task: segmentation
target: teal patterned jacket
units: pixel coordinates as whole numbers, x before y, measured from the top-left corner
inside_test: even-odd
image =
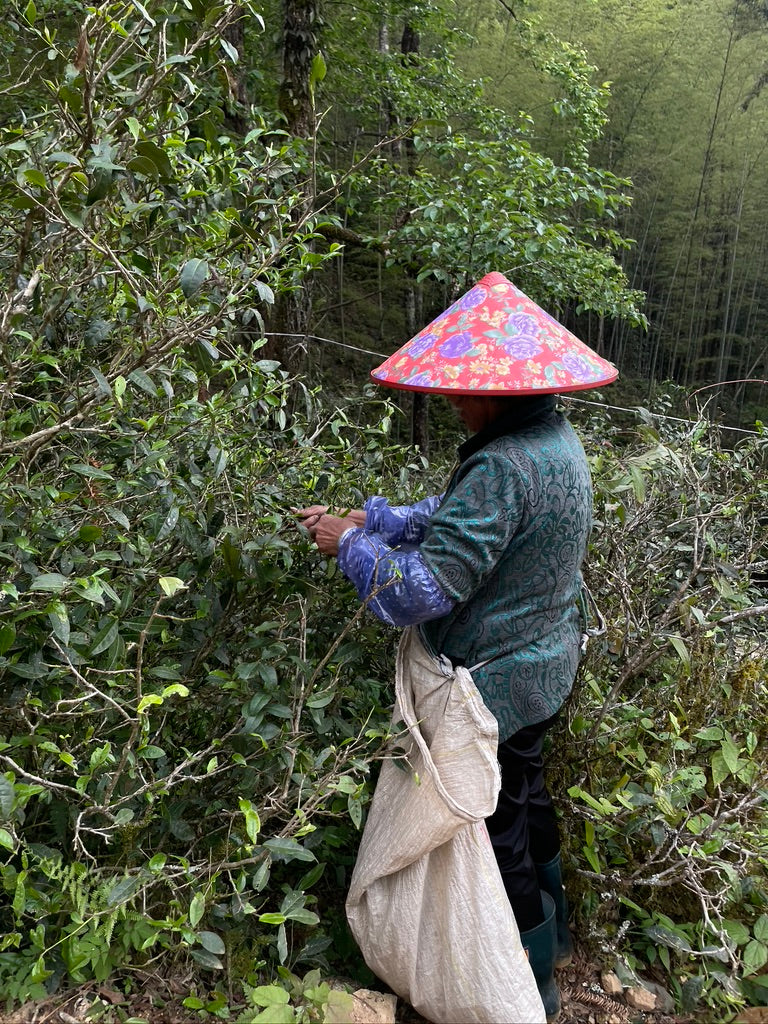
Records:
[[[426,529],[418,550],[444,592],[458,603],[448,614],[419,626],[429,647],[470,668],[485,702],[499,722],[499,740],[506,739],[520,728],[552,717],[570,693],[578,665],[582,627],[577,603],[582,585],[581,567],[591,530],[592,492],[588,463],[581,444],[568,421],[554,409],[554,399],[541,397],[521,402],[520,413],[497,421],[461,446],[459,466]]]
[[[470,668],[486,704],[498,720],[500,741],[523,727],[552,717],[570,692],[578,663],[581,627],[577,604],[582,582],[580,569],[591,528],[592,491],[587,461],[581,445],[567,420],[556,411],[553,396],[520,397],[510,400],[507,413],[459,447],[459,464],[444,495],[428,498],[409,506],[391,507],[385,498],[377,496],[367,500],[365,527],[348,529],[339,540],[338,563],[370,610],[384,621],[399,626],[418,624],[428,648]]]

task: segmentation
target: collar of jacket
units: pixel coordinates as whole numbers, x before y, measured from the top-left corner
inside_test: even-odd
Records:
[[[457,447],[460,463],[464,461],[495,439],[521,430],[535,423],[545,421],[556,409],[556,397],[551,394],[544,395],[522,396],[511,398],[507,409],[491,423]]]

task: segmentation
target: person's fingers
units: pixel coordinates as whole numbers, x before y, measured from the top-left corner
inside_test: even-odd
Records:
[[[314,505],[309,507],[301,509],[293,509],[294,513],[299,517],[303,519],[317,517],[327,513],[328,509],[328,506],[322,505]]]

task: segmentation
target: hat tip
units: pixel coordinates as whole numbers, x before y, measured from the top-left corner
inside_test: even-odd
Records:
[[[495,272],[490,272],[483,276],[477,283],[479,285],[491,288],[500,285],[508,285],[511,283],[504,275],[499,272],[493,271]]]

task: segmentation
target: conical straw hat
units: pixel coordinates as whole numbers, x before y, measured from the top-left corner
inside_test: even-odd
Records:
[[[495,272],[486,275],[470,290],[372,372],[370,377],[378,383],[396,388],[442,394],[458,394],[519,395],[556,393],[596,388],[613,382],[618,376],[617,369],[568,331],[502,275]]]

